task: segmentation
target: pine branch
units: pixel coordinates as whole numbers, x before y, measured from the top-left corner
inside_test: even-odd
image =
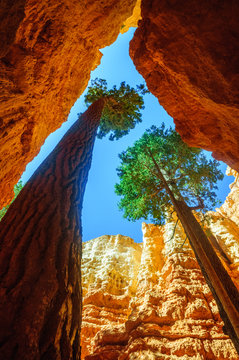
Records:
[[[174,228],[173,233],[169,241],[168,239],[165,243],[167,243],[173,240],[175,234],[176,228],[179,220],[178,217]]]
[[[185,239],[179,249],[180,250],[181,250],[185,243],[188,237],[187,238],[187,234],[185,238]]]

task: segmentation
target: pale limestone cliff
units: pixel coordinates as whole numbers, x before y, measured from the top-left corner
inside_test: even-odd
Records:
[[[83,275],[82,287],[84,296],[96,290],[101,290],[110,294],[119,296],[124,295],[134,295],[136,291],[138,269],[140,264],[142,249],[140,244],[134,242],[134,240],[129,237],[119,235],[113,236],[109,235],[105,235],[87,242],[83,243],[83,249],[84,255],[82,265],[82,274],[88,275],[86,279]]]
[[[239,197],[239,174],[234,170],[228,167],[227,170],[226,174],[229,176],[234,176],[235,179],[230,186],[231,191],[230,192],[226,199],[225,203],[216,211],[220,213],[221,213],[223,217],[227,217],[228,218],[234,222],[239,226],[239,213],[238,209]]]
[[[128,249],[126,256],[116,255],[121,248],[117,246],[109,249],[117,243],[117,238],[107,236],[92,240],[84,245],[87,250],[83,258],[89,259],[90,253],[94,276],[98,273],[100,286],[99,290],[91,281],[91,289],[94,289],[94,296],[89,296],[86,292],[83,308],[83,331],[82,343],[85,359],[90,360],[110,359],[114,360],[138,359],[142,360],[151,359],[179,360],[193,359],[238,360],[239,358],[228,336],[223,333],[223,324],[220,318],[216,304],[200,270],[199,266],[189,245],[185,239],[184,231],[178,223],[174,232],[175,224],[175,218],[162,228],[153,225],[143,224],[143,243],[142,250],[138,243],[137,264],[132,271],[135,258],[135,243],[130,239],[121,237],[124,244],[132,249]],[[137,277],[137,284],[136,291],[129,292],[126,286],[122,286],[128,297],[127,301],[109,293],[106,289],[112,288],[116,293],[116,287],[108,284],[116,283],[110,279],[109,273],[114,273],[114,258],[123,262],[115,266],[125,276],[132,274],[133,279],[125,278],[123,284],[131,284]],[[84,288],[87,288],[88,279],[92,279],[90,267],[83,266]],[[97,251],[92,251],[95,242]],[[106,262],[108,255],[110,265]],[[99,260],[102,254],[104,261]],[[102,283],[105,290],[102,293]]]
[[[141,259],[142,249],[141,245],[134,242],[131,238],[120,235],[113,236],[105,235],[87,242],[83,243],[82,275],[83,299],[83,317],[81,334],[82,344],[82,359],[91,352],[92,347],[91,343],[97,333],[107,327],[117,326],[125,323],[129,315],[129,303],[132,297],[134,297],[137,289],[137,277]]]

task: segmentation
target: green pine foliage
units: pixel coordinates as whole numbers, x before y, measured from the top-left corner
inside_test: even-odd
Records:
[[[4,207],[0,210],[0,222],[6,213],[8,209],[11,204],[16,198],[22,189],[24,185],[23,185],[22,181],[19,181],[14,187],[14,194],[15,194],[14,198],[10,204]]]
[[[103,97],[106,98],[106,103],[103,110],[100,125],[98,131],[97,137],[102,138],[108,134],[110,140],[116,140],[129,133],[130,129],[134,128],[136,124],[142,121],[140,112],[144,107],[143,95],[148,93],[143,84],[136,86],[136,89],[131,87],[124,82],[122,82],[119,88],[114,85],[112,89],[108,90],[106,80],[96,78],[95,80],[91,81],[91,84],[85,97],[85,102],[88,107],[97,100]]]
[[[143,219],[151,221],[158,224],[163,224],[173,206],[169,196],[159,176],[158,166],[165,178],[172,192],[177,199],[183,199],[191,209],[199,209],[204,212],[213,208],[217,205],[217,200],[215,191],[217,188],[216,182],[223,179],[223,175],[219,168],[219,162],[215,160],[208,160],[204,151],[198,148],[193,148],[184,143],[178,133],[171,128],[166,129],[164,124],[159,128],[153,126],[143,134],[143,136],[131,147],[119,155],[121,160],[121,164],[117,171],[120,181],[115,187],[116,194],[120,196],[119,208],[124,211],[124,217],[134,221],[138,219]]]

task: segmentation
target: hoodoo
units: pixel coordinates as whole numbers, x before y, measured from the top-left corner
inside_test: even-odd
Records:
[[[223,332],[223,323],[221,319],[214,299],[205,281],[193,252],[188,243],[183,244],[185,237],[182,227],[178,226],[171,240],[175,225],[175,220],[162,227],[149,224],[143,224],[143,244],[137,244],[131,239],[120,235],[114,236],[105,236],[83,243],[82,273],[84,294],[83,301],[82,346],[82,358],[86,360],[114,359],[120,360],[132,358],[143,360],[150,358],[162,359],[166,360],[171,359],[191,358],[219,360],[238,360],[239,356],[228,336]],[[232,260],[230,265],[225,264],[238,287],[238,266],[236,254],[239,248],[237,236],[235,247],[224,245],[224,250]],[[220,222],[221,215],[214,212],[211,216],[213,220],[212,230],[216,229],[218,237],[227,231],[230,238],[235,240],[234,230],[229,231]],[[221,225],[219,234],[219,227],[218,220]]]

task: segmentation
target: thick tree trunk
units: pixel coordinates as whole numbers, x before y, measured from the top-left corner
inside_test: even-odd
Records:
[[[0,358],[6,360],[51,360],[55,359],[59,360],[80,359],[81,288],[80,277],[81,249],[81,215],[82,201],[92,157],[92,152],[96,133],[104,104],[104,98],[94,103],[89,108],[72,127],[53,151],[38,169],[23,189],[4,217],[0,224],[0,276],[1,280],[0,299],[0,315],[1,319],[0,336]]]
[[[206,235],[194,216],[191,210],[183,200],[176,199],[161,171],[153,157],[152,157],[160,178],[167,192],[170,197],[178,217],[187,235],[203,274],[213,294],[218,306],[221,317],[224,322],[226,331],[232,340],[237,351],[239,354],[239,294],[237,289],[223,265],[218,257]]]

